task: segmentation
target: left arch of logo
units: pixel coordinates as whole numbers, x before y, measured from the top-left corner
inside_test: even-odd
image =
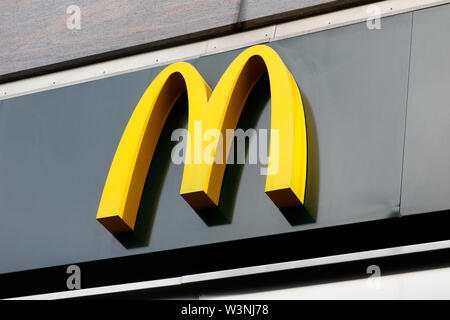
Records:
[[[115,233],[133,230],[146,177],[159,137],[171,108],[182,93],[186,90],[188,98],[188,132],[192,138],[194,131],[194,121],[202,121],[202,130],[219,129],[225,137],[225,129],[235,129],[247,98],[258,79],[267,71],[269,77],[271,96],[271,129],[277,129],[279,133],[279,146],[270,142],[269,157],[269,167],[274,164],[278,169],[275,173],[267,175],[265,191],[276,206],[280,208],[303,205],[306,183],[307,147],[305,118],[300,93],[294,78],[277,53],[270,46],[258,45],[246,49],[230,64],[213,91],[194,67],[187,62],[177,62],[165,68],[151,83],[139,101],[124,131],[110,168],[98,209],[97,218],[110,232]],[[185,163],[180,193],[193,209],[201,209],[218,205],[226,163],[206,163],[202,161]],[[194,154],[196,148],[204,148],[188,139],[186,150]],[[223,154],[228,155],[230,146],[223,145]],[[277,157],[272,157],[275,152],[279,152]],[[274,159],[280,163],[273,164]]]

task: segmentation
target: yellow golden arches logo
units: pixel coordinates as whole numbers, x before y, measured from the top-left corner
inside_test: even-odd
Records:
[[[300,93],[295,80],[279,56],[271,47],[258,45],[245,50],[229,65],[213,92],[194,66],[184,62],[175,63],[165,68],[151,83],[141,98],[132,115],[123,134],[110,168],[96,217],[110,232],[114,233],[133,230],[144,185],[153,154],[167,117],[179,96],[187,89],[188,99],[188,131],[190,136],[194,136],[194,124],[201,120],[201,130],[217,129],[224,133],[226,129],[235,129],[246,100],[257,80],[267,71],[269,77],[271,96],[271,130],[276,129],[279,133],[279,147],[270,142],[269,157],[269,167],[275,165],[278,169],[275,173],[267,175],[265,191],[277,207],[281,208],[301,205],[304,200],[306,180],[307,146],[305,118]],[[194,210],[218,205],[226,163],[216,162],[208,163],[202,161],[185,163],[180,194]],[[204,148],[187,140],[186,155],[195,153],[198,148]],[[230,145],[224,147],[224,154],[228,155]],[[279,152],[276,158],[271,156]],[[274,159],[280,163],[273,164]]]

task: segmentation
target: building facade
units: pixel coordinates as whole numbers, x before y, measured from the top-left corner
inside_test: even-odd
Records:
[[[0,4],[0,120],[0,256],[0,293],[2,298],[49,299],[80,298],[299,299],[421,299],[450,297],[450,215],[450,103],[450,37],[450,1],[423,0],[351,1],[209,1],[61,1],[56,5],[20,2]],[[226,130],[235,129],[228,148],[204,133],[215,128],[224,139]],[[195,164],[196,140],[203,151],[212,146],[213,163],[207,163],[203,153]],[[217,163],[220,148],[229,164]],[[197,140],[197,124],[203,136]],[[194,164],[185,163],[191,153]]]

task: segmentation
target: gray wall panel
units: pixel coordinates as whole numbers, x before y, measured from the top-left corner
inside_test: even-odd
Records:
[[[108,169],[126,123],[141,94],[161,68],[142,71],[5,100],[0,107],[0,210],[2,217],[0,228],[0,272],[6,272],[170,249],[197,245],[392,217],[397,216],[399,210],[402,151],[406,106],[406,96],[411,13],[383,19],[383,29],[369,31],[363,23],[285,40],[271,44],[280,54],[292,72],[302,91],[307,116],[309,156],[306,209],[317,221],[312,221],[303,216],[292,226],[264,193],[265,176],[259,176],[259,166],[227,167],[220,207],[231,215],[231,223],[209,226],[178,195],[183,168],[169,163],[170,145],[168,141],[170,129],[186,125],[186,103],[181,99],[171,117],[147,180],[135,233],[114,237],[96,221],[95,216]],[[250,96],[241,125],[270,128],[270,102],[267,79],[263,79]],[[227,66],[243,50],[238,50],[191,61],[213,88]],[[298,243],[291,250],[302,250],[308,243]]]
[[[450,5],[448,5],[414,12],[413,25],[410,78],[408,102],[403,180],[401,210],[402,214],[409,214],[450,209],[450,86],[450,39],[448,35],[450,28]]]
[[[398,215],[399,209],[402,148],[404,136],[404,123],[406,104],[409,43],[408,39],[411,22],[411,14],[406,14],[390,19],[384,19],[382,23],[383,31],[370,31],[363,24],[353,27],[336,29],[321,33],[303,37],[288,47],[282,41],[274,44],[274,48],[279,52],[293,72],[301,89],[308,113],[308,134],[316,139],[310,147],[315,158],[310,164],[316,161],[320,164],[317,168],[317,195],[307,199],[318,204],[318,222],[326,216],[327,221],[339,223],[344,220],[359,221]],[[326,212],[334,212],[330,217]],[[346,219],[340,214],[345,212]]]

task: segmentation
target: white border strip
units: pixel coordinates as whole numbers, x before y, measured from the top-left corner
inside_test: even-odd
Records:
[[[252,30],[231,35],[155,51],[117,59],[39,76],[7,83],[0,85],[0,100],[71,85],[140,70],[166,65],[176,61],[186,60],[232,50],[252,45],[274,41],[330,29],[366,21],[373,17],[369,7],[375,5],[379,8],[380,18],[417,10],[449,3],[450,0],[387,0],[368,5],[338,11],[295,21]]]
[[[85,289],[58,292],[12,298],[5,300],[47,300],[64,299],[116,293],[162,287],[172,286],[205,281],[243,276],[296,269],[339,263],[408,254],[450,248],[450,240],[440,241],[413,245],[403,246],[374,250],[309,259],[263,265],[212,272],[188,275],[177,277],[117,285],[107,286]]]

